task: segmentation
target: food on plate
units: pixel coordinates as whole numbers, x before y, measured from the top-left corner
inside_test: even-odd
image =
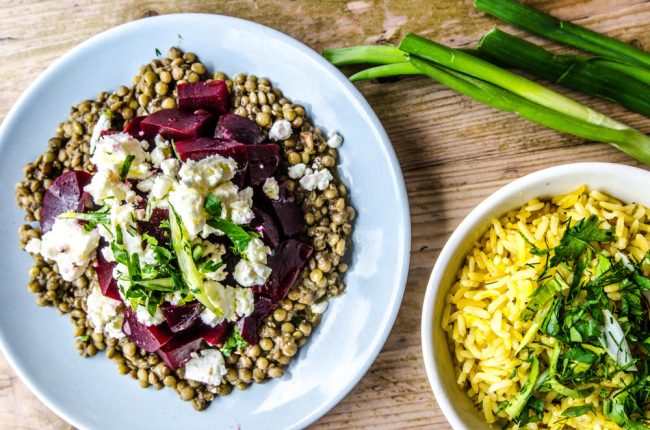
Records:
[[[627,204],[598,191],[583,186],[574,192],[549,199],[533,199],[524,206],[492,220],[489,229],[474,242],[447,295],[442,317],[442,327],[446,332],[454,364],[457,384],[472,400],[487,422],[514,428],[599,428],[603,429],[646,428],[650,388],[648,343],[650,338],[649,302],[650,298],[650,227],[648,208],[636,203]]]
[[[124,86],[73,106],[69,120],[59,125],[45,152],[24,168],[25,179],[17,185],[16,198],[29,223],[20,228],[21,246],[36,259],[30,271],[29,290],[37,294],[37,303],[69,314],[75,325],[76,347],[83,356],[92,356],[102,350],[118,364],[118,371],[139,380],[141,387],[171,387],[201,411],[217,396],[283,375],[284,370],[318,324],[330,298],[344,292],[345,256],[356,211],[347,204],[348,191],[336,176],[337,149],[343,140],[335,131],[326,136],[310,123],[303,106],[290,102],[268,79],[239,74],[230,79],[221,72],[210,74],[196,56],[172,47],[167,56],[142,66],[131,87]]]

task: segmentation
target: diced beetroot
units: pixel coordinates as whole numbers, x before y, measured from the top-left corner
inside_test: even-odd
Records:
[[[138,221],[136,222],[139,232],[142,234],[146,233],[158,240],[158,245],[166,247],[169,245],[169,230],[160,227],[161,222],[169,220],[169,213],[167,209],[155,208],[151,213],[151,215],[148,221]]]
[[[249,145],[261,144],[265,139],[264,131],[253,121],[236,114],[226,113],[219,118],[215,131],[214,137],[218,138],[234,140],[241,143]]]
[[[217,155],[233,158],[238,164],[239,171],[233,180],[235,184],[242,185],[246,176],[246,171],[248,164],[248,154],[246,150],[247,146],[238,142],[226,139],[208,138],[201,138],[199,139],[189,140],[176,142],[175,146],[181,160],[184,162],[189,159],[197,161],[210,156]]]
[[[110,135],[122,133],[120,131],[116,130],[102,130],[100,133],[100,137]]]
[[[181,84],[177,86],[178,102],[180,109],[191,111],[198,109],[204,109],[219,115],[228,112],[230,95],[225,81],[221,80],[215,80],[203,82]]]
[[[69,171],[56,178],[48,188],[45,193],[43,199],[40,224],[42,233],[46,233],[51,229],[57,216],[67,211],[83,212],[87,209],[92,207],[92,197],[82,189],[91,181],[92,177],[89,173],[81,171]]]
[[[231,332],[233,327],[232,323],[224,322],[214,327],[211,327],[207,325],[202,329],[202,337],[209,345],[214,346],[223,343],[227,339]]]
[[[251,315],[240,319],[237,324],[238,326],[238,330],[244,340],[250,344],[255,346],[259,341],[259,329],[261,326],[265,317],[273,310],[274,305],[270,298],[262,296],[255,295],[254,302],[254,309]]]
[[[250,224],[253,229],[260,233],[265,244],[273,249],[280,243],[280,234],[276,225],[270,215],[261,209],[253,206],[254,217]]]
[[[149,352],[153,352],[157,350],[162,346],[168,343],[172,339],[173,334],[169,329],[166,322],[156,326],[147,326],[138,321],[136,315],[132,310],[130,306],[126,306],[122,331],[126,334],[129,339],[139,347]]]
[[[170,369],[175,371],[189,361],[192,353],[196,352],[201,346],[203,340],[201,330],[189,330],[191,331],[180,333],[177,335],[169,342],[156,351],[159,356],[166,364]]]
[[[149,115],[141,121],[140,125],[144,137],[148,139],[154,138],[158,134],[162,134],[165,138],[177,140],[194,139],[203,136],[211,135],[214,124],[214,117],[211,113],[195,112],[188,112],[178,109],[163,109]]]
[[[137,116],[131,120],[127,123],[126,123],[123,131],[129,134],[136,139],[140,139],[144,138],[144,133],[141,128],[141,123],[147,116]]]
[[[173,333],[177,333],[193,326],[196,322],[202,310],[202,306],[198,301],[194,301],[181,306],[165,303],[161,305],[161,310],[170,329]]]
[[[275,219],[279,224],[284,235],[290,237],[302,232],[305,226],[303,215],[296,201],[293,193],[289,188],[286,181],[279,186],[279,199],[274,199],[266,198],[267,206],[270,206]]]
[[[296,239],[289,238],[283,242],[275,249],[268,262],[268,266],[272,269],[271,273],[265,284],[261,286],[254,286],[253,291],[269,297],[274,305],[284,298],[297,279],[302,268],[313,252],[313,248],[309,245]]]
[[[122,299],[119,293],[116,279],[113,276],[113,270],[116,264],[115,262],[108,262],[104,257],[101,249],[97,251],[97,260],[95,268],[100,288],[104,296],[117,300],[122,301]]]
[[[277,144],[262,144],[260,145],[254,145],[246,146],[248,157],[249,166],[248,173],[249,180],[252,185],[263,183],[268,178],[273,175],[277,168],[280,160],[279,147]]]

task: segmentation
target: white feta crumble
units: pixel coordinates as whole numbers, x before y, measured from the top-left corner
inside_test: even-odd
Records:
[[[107,112],[103,112],[99,117],[97,122],[94,127],[90,140],[90,150],[92,154],[95,149],[97,142],[100,137],[102,132],[110,129],[111,124],[111,120],[112,114]]]
[[[160,167],[164,175],[171,177],[175,177],[179,173],[180,167],[180,161],[174,158],[171,158],[164,160],[160,163]]]
[[[242,259],[236,265],[233,275],[237,283],[245,287],[251,287],[255,285],[263,285],[266,281],[271,272],[271,269],[263,264]]]
[[[205,292],[208,297],[216,306],[222,310],[223,315],[219,316],[215,315],[212,317],[209,310],[205,310],[206,318],[211,317],[214,325],[218,324],[224,320],[233,321],[237,318],[236,309],[235,293],[234,288],[225,286],[218,282],[207,280],[204,283]],[[208,322],[202,318],[202,320],[207,324]]]
[[[220,385],[222,377],[228,372],[222,355],[220,351],[216,349],[203,349],[199,354],[193,353],[191,358],[185,365],[185,377],[190,380],[204,383],[215,386]]]
[[[237,172],[237,163],[231,158],[226,158],[219,155],[214,155],[197,161],[190,159],[183,163],[178,174],[182,182],[189,187],[196,188],[204,193],[215,187],[222,182],[228,181],[234,177]]]
[[[41,240],[37,238],[33,238],[26,244],[25,249],[28,253],[36,255],[40,254],[41,250]]]
[[[144,148],[148,145],[145,141],[141,142],[130,135],[126,133],[120,133],[102,136],[98,140],[90,161],[97,167],[98,171],[109,170],[118,175],[120,174],[124,162],[129,156],[133,157],[126,177],[139,179],[144,178],[150,175],[150,155]]]
[[[150,197],[158,201],[163,200],[169,193],[175,185],[175,181],[168,176],[164,175],[159,175],[155,177],[152,185],[150,193]]]
[[[81,276],[85,271],[90,261],[95,256],[95,251],[99,243],[100,236],[97,230],[86,231],[75,219],[71,219],[57,218],[51,230],[44,234],[42,238],[40,253],[48,261],[52,260],[56,262],[60,274],[64,280],[70,282],[75,280]]]
[[[104,327],[104,332],[109,338],[120,339],[126,336],[122,330],[123,320],[123,314],[118,314],[113,318],[109,321],[108,321]]]
[[[274,122],[269,132],[269,139],[276,141],[288,139],[292,134],[292,128],[291,123],[287,120],[283,119],[279,119]]]
[[[168,200],[176,212],[180,217],[183,224],[187,230],[190,240],[193,240],[202,230],[205,224],[206,218],[206,214],[203,208],[204,204],[204,197],[198,189],[181,183],[172,191],[168,194]]]
[[[288,173],[290,178],[294,179],[298,179],[304,176],[307,166],[303,163],[299,163],[295,165],[290,167],[289,166]]]
[[[328,300],[323,300],[323,301],[315,303],[311,305],[311,309],[312,313],[317,314],[322,314],[327,310],[328,306]]]
[[[155,146],[150,155],[151,160],[153,167],[159,168],[164,160],[168,159],[172,156],[172,152],[171,147],[169,141],[165,140],[159,133],[154,139]]]
[[[262,264],[266,264],[268,255],[271,255],[271,249],[267,246],[265,246],[263,241],[258,238],[253,238],[249,242],[245,251],[246,258],[250,261]]]
[[[307,191],[311,191],[317,189],[322,191],[326,189],[333,177],[329,170],[326,168],[322,168],[324,169],[313,171],[310,169],[306,169],[305,174],[299,181],[301,186]]]
[[[248,288],[236,288],[235,293],[236,309],[235,309],[237,316],[241,317],[248,316],[253,313],[254,307],[254,298],[252,289]]]
[[[117,309],[120,304],[119,301],[109,298],[103,295],[99,287],[95,286],[87,298],[87,315],[94,327],[94,331],[99,333],[104,331],[105,327],[111,320],[117,316]]]
[[[145,306],[138,306],[136,309],[136,317],[139,322],[148,326],[156,326],[160,324],[164,321],[164,316],[162,312],[158,306],[152,317]]]
[[[214,313],[206,308],[201,312],[200,317],[203,323],[212,327],[215,327],[225,321],[224,316],[219,316]]]
[[[262,187],[263,192],[271,199],[275,200],[279,200],[279,186],[277,180],[273,177],[268,177],[265,181]]]
[[[331,148],[339,148],[343,142],[343,138],[336,132],[331,132],[328,134],[327,145]]]
[[[102,204],[106,200],[112,199],[120,201],[127,199],[127,194],[132,192],[126,184],[120,181],[118,176],[113,172],[109,170],[100,170],[94,174],[90,183],[83,190],[89,193],[97,204]]]
[[[232,222],[239,225],[247,224],[251,222],[254,217],[254,214],[252,210],[253,200],[252,202],[253,190],[250,186],[238,192],[237,196],[237,200],[233,201],[228,204],[229,210],[229,217]]]

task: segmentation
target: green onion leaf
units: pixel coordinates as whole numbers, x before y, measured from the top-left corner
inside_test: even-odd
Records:
[[[135,158],[135,156],[131,154],[127,155],[127,156],[122,164],[120,172],[120,177],[123,182],[127,179],[131,165],[133,161]]]

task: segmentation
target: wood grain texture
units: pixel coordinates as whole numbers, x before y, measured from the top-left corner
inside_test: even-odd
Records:
[[[636,161],[606,145],[589,143],[544,128],[474,102],[422,77],[414,77],[387,84],[363,83],[359,87],[384,124],[396,150],[404,173],[411,207],[413,234],[409,279],[401,309],[391,334],[376,362],[354,390],[344,400],[312,427],[316,429],[399,428],[450,428],[431,394],[423,367],[420,345],[420,311],[428,276],[438,254],[451,232],[475,205],[499,187],[520,176],[553,165],[577,161],[609,161],[637,165]],[[91,36],[118,24],[152,15],[179,12],[208,12],[237,16],[272,26],[319,50],[326,47],[399,40],[409,30],[454,46],[469,46],[497,22],[472,8],[470,0],[354,1],[271,0],[202,1],[48,0],[0,0],[0,121],[20,94],[38,74],[66,51]],[[650,2],[640,0],[536,0],[531,3],[558,16],[650,49]],[[43,406],[17,378],[4,359],[0,356],[0,429],[68,429],[68,425]],[[604,101],[565,91],[570,95],[626,123],[650,133],[650,121]],[[562,51],[567,50],[532,37],[543,46]]]

